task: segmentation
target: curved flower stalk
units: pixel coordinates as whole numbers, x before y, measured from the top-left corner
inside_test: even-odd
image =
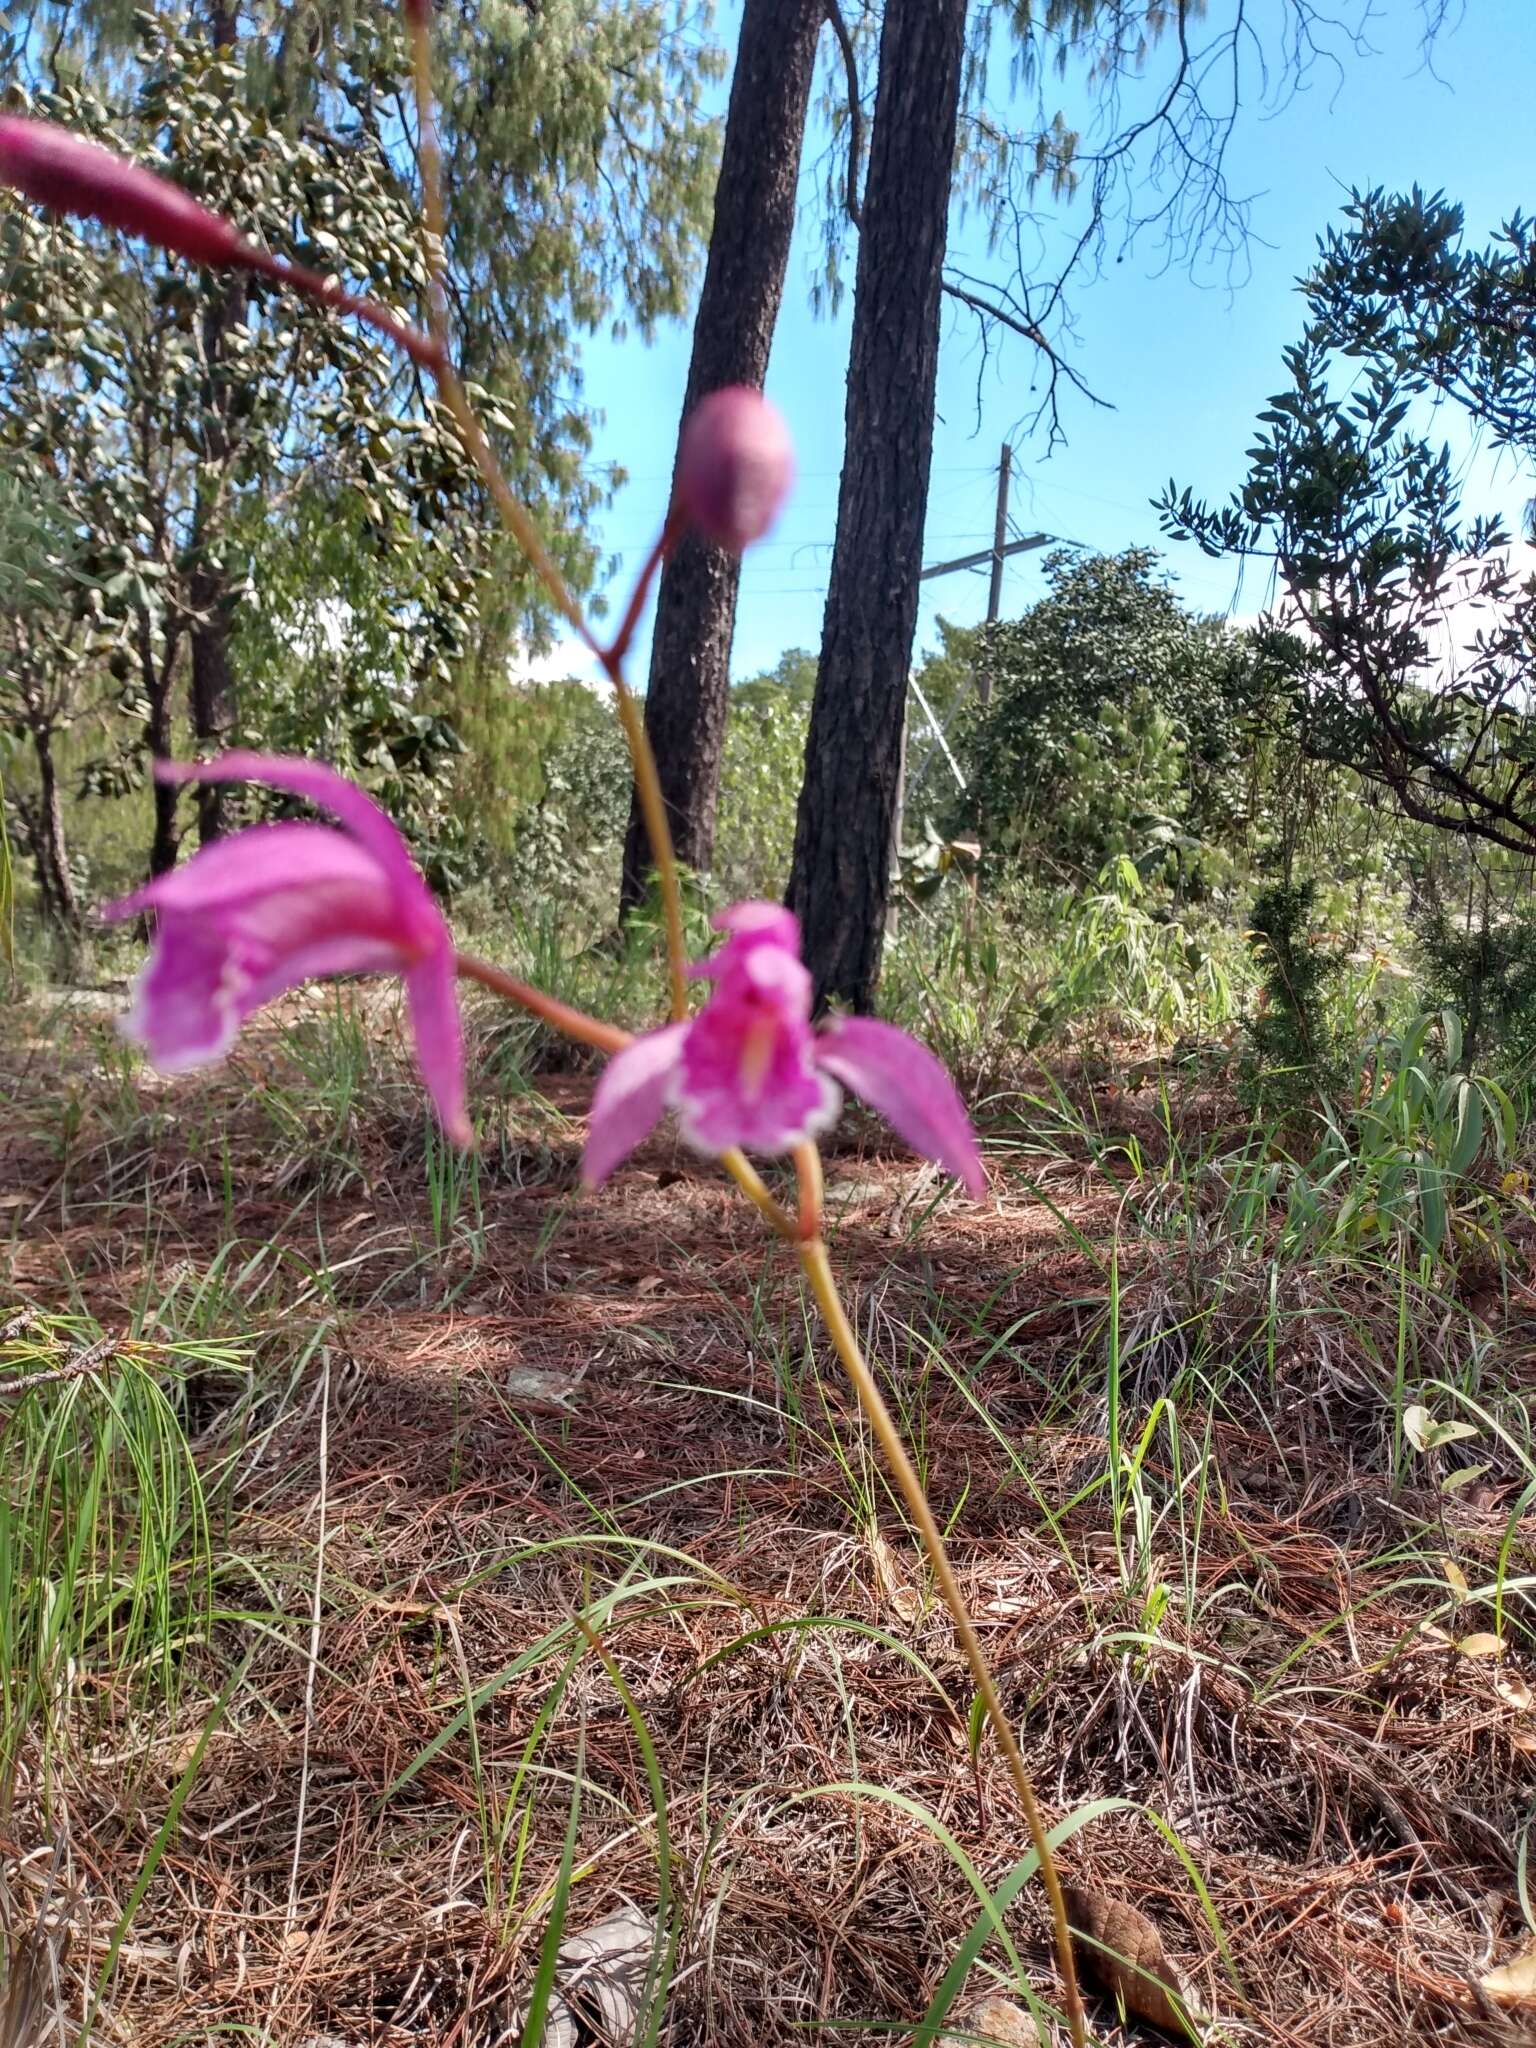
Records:
[[[673,505],[612,643],[598,640],[501,470],[449,358],[442,262],[445,223],[431,89],[429,0],[403,0],[415,81],[430,293],[429,334],[255,249],[175,187],[59,130],[9,116],[0,122],[0,178],[42,203],[125,227],[197,262],[252,267],[373,322],[429,370],[499,513],[561,612],[607,669],[629,747],[664,904],[672,1022],[635,1041],[452,949],[445,925],[392,824],[364,794],[317,766],[242,753],[202,767],[159,769],[176,780],[208,776],[263,780],[329,807],[342,826],[260,826],[213,846],[108,910],[117,919],[150,909],[160,924],[127,1027],[162,1065],[187,1066],[220,1057],[250,1012],[313,974],[396,971],[405,979],[421,1069],[446,1130],[469,1141],[454,973],[491,987],[573,1037],[615,1052],[594,1101],[585,1172],[601,1181],[671,1107],[694,1143],[715,1155],[780,1237],[795,1244],[807,1284],[916,1527],[1025,1816],[1048,1896],[1065,2007],[1076,2048],[1087,2044],[1064,1896],[1029,1774],[925,1492],[845,1314],[822,1236],[821,1168],[813,1137],[836,1118],[842,1084],[864,1097],[915,1147],[956,1173],[974,1195],[986,1185],[969,1123],[943,1067],[906,1034],[869,1019],[843,1019],[813,1031],[795,920],[775,906],[740,905],[719,920],[726,942],[700,970],[715,988],[690,1020],[680,894],[660,782],[622,663],[658,560],[688,525],[738,549],[766,532],[787,490],[792,466],[787,431],[759,393],[738,389],[714,394],[698,407],[683,436]],[[748,1162],[743,1148],[794,1154],[799,1188],[798,1214],[781,1205]]]
[[[156,764],[160,781],[254,781],[305,798],[331,811],[342,828],[298,821],[258,824],[211,843],[186,862],[102,910],[109,923],[154,912],[155,942],[121,1027],[162,1071],[175,1073],[218,1062],[228,1053],[244,1021],[278,996],[314,978],[353,973],[388,973],[402,976],[419,1068],[444,1129],[459,1144],[472,1138],[465,1102],[464,1055],[455,988],[456,956],[446,923],[395,824],[364,792],[321,763],[237,751],[208,764]]]

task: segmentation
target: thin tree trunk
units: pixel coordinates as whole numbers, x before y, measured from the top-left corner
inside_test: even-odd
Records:
[[[232,607],[227,576],[222,568],[198,567],[189,578],[189,598],[198,615],[190,630],[190,707],[192,731],[198,755],[210,756],[226,749],[234,718],[234,695],[229,653]],[[222,835],[225,826],[227,784],[199,783],[195,791],[199,842],[206,844]]]
[[[176,640],[168,634],[161,661],[156,664],[150,620],[142,613],[138,622],[140,672],[147,702],[146,737],[152,761],[172,760],[172,689],[175,672]],[[178,844],[176,821],[178,787],[155,780],[152,784],[154,823],[149,865],[151,877],[168,872],[176,863]]]
[[[934,417],[943,268],[961,81],[966,0],[888,0],[881,37],[878,83],[857,270],[838,519],[788,895],[802,923],[818,1006],[835,994],[864,1010],[874,1001],[890,885],[891,841],[899,783],[907,679],[915,630]]]
[[[193,526],[194,565],[189,578],[189,599],[193,615],[189,631],[191,724],[197,753],[209,756],[225,749],[234,723],[234,691],[229,652],[234,604],[227,571],[214,546],[230,460],[228,393],[222,370],[227,333],[245,319],[246,294],[242,281],[231,276],[206,306],[201,325],[203,359],[201,452]],[[202,783],[195,788],[199,843],[206,844],[223,834],[229,790],[225,783]],[[207,37],[216,49],[232,50],[239,32],[236,0],[210,0],[206,13]]]
[[[234,721],[234,687],[229,653],[234,607],[228,572],[217,552],[219,516],[225,493],[230,450],[227,414],[228,394],[222,372],[227,333],[245,317],[246,295],[240,284],[231,280],[207,308],[201,321],[204,361],[202,453],[193,526],[194,566],[189,577],[190,627],[190,712],[194,740],[199,755],[215,755],[227,746]],[[200,843],[208,844],[224,831],[229,785],[202,782],[195,790]]]
[[[52,749],[52,732],[47,726],[34,726],[31,733],[40,789],[37,826],[39,869],[46,863],[47,881],[43,894],[51,899],[50,912],[69,933],[77,932],[80,924],[79,905],[70,870],[57,768]]]
[[[721,385],[763,385],[781,299],[793,227],[801,147],[825,0],[746,0],[727,118],[706,271],[697,314],[684,412]],[[683,539],[662,569],[644,715],[680,860],[702,870],[712,859],[739,571],[738,559],[691,536]],[[652,856],[637,802],[633,804],[624,848],[620,914],[641,900]]]

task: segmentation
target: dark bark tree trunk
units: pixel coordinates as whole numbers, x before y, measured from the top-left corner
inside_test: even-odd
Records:
[[[137,627],[140,674],[147,704],[146,736],[152,761],[172,759],[172,691],[175,673],[176,639],[169,632],[160,663],[156,663],[151,623],[146,613],[140,615]],[[154,823],[149,866],[151,877],[168,872],[176,863],[178,844],[176,824],[177,786],[152,781]]]
[[[77,931],[80,924],[79,906],[70,870],[57,768],[52,749],[52,732],[47,726],[34,726],[31,734],[39,781],[39,801],[36,825],[37,845],[35,851],[46,907],[55,920],[71,934]]]
[[[713,389],[736,383],[762,388],[780,305],[794,221],[800,155],[825,0],[746,0],[729,105],[706,271],[696,318],[684,412]],[[660,579],[644,714],[680,861],[706,869],[712,856],[739,572],[738,559],[689,535],[671,553]],[[626,839],[620,897],[621,914],[640,900],[652,858],[638,803],[634,803]]]
[[[198,615],[190,631],[190,713],[194,740],[199,756],[213,755],[226,748],[234,719],[234,694],[229,652],[232,606],[223,565],[198,567],[189,578],[189,598]],[[199,842],[206,845],[224,832],[227,784],[201,783],[195,789]]]
[[[202,455],[193,533],[194,566],[189,577],[190,624],[190,711],[194,741],[199,755],[212,755],[226,748],[234,721],[234,686],[229,652],[234,608],[227,567],[217,554],[220,516],[226,490],[231,447],[227,417],[228,393],[222,371],[227,332],[245,318],[246,295],[240,283],[232,279],[205,310],[201,326],[204,361]],[[205,782],[195,788],[199,839],[205,845],[224,831],[229,785]]]
[[[203,355],[201,460],[193,529],[194,564],[189,579],[189,599],[193,614],[189,632],[191,725],[197,753],[208,756],[226,748],[234,721],[234,688],[229,652],[234,606],[227,569],[216,553],[219,515],[226,489],[231,450],[227,390],[222,370],[227,333],[245,319],[246,295],[242,281],[232,276],[207,306],[200,325]],[[195,788],[199,842],[206,845],[224,832],[229,785],[205,782]],[[211,0],[206,11],[207,36],[216,49],[233,49],[239,28],[236,0]]]
[[[838,518],[788,895],[801,920],[818,1006],[835,994],[862,1011],[871,1005],[879,968],[888,895],[910,657],[915,629],[934,419],[943,266],[960,93],[966,0],[888,0],[881,37],[878,81],[857,268]]]

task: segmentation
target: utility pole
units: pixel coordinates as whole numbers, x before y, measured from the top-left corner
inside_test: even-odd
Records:
[[[987,614],[987,622],[995,622],[999,617],[1011,478],[1011,447],[1005,442],[1001,448],[998,475],[994,537]]]
[[[1001,447],[998,474],[994,534],[986,618],[988,624],[996,622],[1000,613],[1000,608],[1011,477],[1011,447],[1006,441]],[[984,660],[977,678],[978,702],[984,707],[989,704],[992,692],[992,678],[989,664]]]
[[[991,569],[986,622],[994,623],[1000,615],[1003,562],[1017,555],[1044,547],[1060,537],[1038,531],[1014,540],[1007,539],[1012,460],[1011,447],[1005,443],[1000,450],[993,544],[990,548],[927,566],[920,571],[920,581],[987,566]],[[947,742],[943,726],[924,708],[936,741],[916,771],[912,794],[920,786],[934,760],[942,756],[947,761],[959,787],[965,787],[962,775]],[[992,677],[983,666],[976,678],[977,695],[984,706],[991,700]],[[950,710],[951,720],[959,709],[964,691]]]

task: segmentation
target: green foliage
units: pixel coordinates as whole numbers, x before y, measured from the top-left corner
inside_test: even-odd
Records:
[[[450,814],[454,772],[464,744],[440,706],[453,700],[449,681],[475,613],[479,585],[473,541],[466,535],[463,561],[453,560],[439,535],[424,534],[403,502],[378,518],[367,493],[304,484],[279,524],[258,506],[250,558],[259,564],[238,615],[232,650],[241,680],[236,727],[241,742],[324,758],[370,788],[407,827],[434,882],[450,890],[463,880],[458,831]],[[401,469],[410,469],[410,423],[402,429]]]
[[[1491,1077],[1464,1069],[1461,1024],[1454,1010],[1416,1015],[1401,1032],[1384,1032],[1365,1042],[1353,1072],[1350,1108],[1325,1112],[1322,1143],[1302,1170],[1272,1173],[1273,1192],[1285,1194],[1284,1237],[1289,1257],[1309,1256],[1324,1247],[1354,1251],[1377,1245],[1400,1245],[1408,1259],[1453,1264],[1465,1256],[1477,1263],[1501,1245],[1500,1198],[1479,1179],[1480,1168],[1509,1164],[1517,1142],[1518,1118],[1511,1098]]]
[[[1173,917],[1155,912],[1146,905],[1146,885],[1136,864],[1124,854],[1106,865],[1094,891],[1072,898],[1063,924],[1058,968],[1042,992],[1029,1043],[1039,1043],[1069,1020],[1111,1011],[1133,1030],[1147,1027],[1164,1040],[1189,1032],[1204,1032],[1227,1023],[1236,1011],[1232,978],[1218,951]]]
[[[1094,876],[1111,860],[1127,856],[1144,875],[1183,889],[1208,890],[1230,874],[1229,849],[1239,841],[1245,819],[1244,738],[1262,686],[1246,644],[1220,623],[1187,614],[1171,587],[1156,577],[1154,553],[1133,549],[1120,556],[1053,555],[1045,565],[1051,592],[1016,622],[998,624],[977,638],[972,659],[992,680],[991,702],[972,704],[961,726],[961,750],[969,784],[960,815],[979,835],[989,860],[1041,866],[1064,877]]]
[[[1309,880],[1295,883],[1274,883],[1260,890],[1249,913],[1249,926],[1261,981],[1257,1008],[1247,1021],[1243,1082],[1246,1095],[1257,1109],[1287,1114],[1309,1106],[1339,1086],[1342,1071],[1327,1000],[1341,973],[1337,954],[1320,946],[1314,934],[1317,884]]]
[[[8,1807],[23,1746],[33,1740],[47,1745],[78,1695],[132,1674],[135,1684],[174,1692],[181,1654],[205,1625],[209,1588],[208,1533],[203,1494],[172,1395],[186,1371],[235,1364],[235,1353],[217,1345],[110,1343],[88,1324],[24,1313],[7,1319],[0,1341],[0,1395],[6,1418],[0,1437],[0,1811]]]
[[[478,491],[447,419],[414,400],[398,363],[374,336],[260,280],[235,284],[122,243],[87,224],[55,222],[17,205],[4,214],[9,295],[0,361],[0,454],[19,487],[48,476],[68,527],[86,540],[64,567],[64,616],[84,625],[92,661],[88,679],[109,746],[84,772],[87,789],[116,795],[140,780],[143,749],[171,750],[174,690],[190,643],[222,616],[249,681],[237,705],[242,737],[314,751],[329,742],[345,763],[365,767],[391,744],[398,774],[409,721],[403,698],[429,705],[474,611]],[[310,122],[294,137],[252,100],[241,58],[144,18],[136,62],[99,90],[76,84],[39,95],[38,109],[74,129],[133,150],[277,251],[334,272],[391,303],[415,307],[425,286],[414,199],[393,166],[374,105],[390,76],[379,36],[359,31],[328,127]]]
[[[1277,564],[1283,601],[1273,624],[1299,634],[1306,657],[1293,678],[1293,725],[1303,749],[1383,785],[1406,817],[1528,854],[1536,840],[1536,729],[1531,690],[1536,581],[1519,572],[1498,519],[1463,515],[1458,464],[1448,446],[1430,439],[1445,400],[1528,462],[1536,452],[1536,395],[1528,344],[1536,287],[1530,225],[1518,215],[1489,250],[1465,250],[1461,209],[1415,190],[1411,195],[1355,194],[1304,286],[1308,317],[1301,339],[1284,353],[1289,382],[1262,414],[1244,489],[1226,506],[1211,507],[1171,484],[1161,503],[1165,527],[1219,557],[1257,555]]]
[[[567,681],[509,690],[501,714],[506,744],[523,762],[521,807],[513,814],[503,805],[497,834],[507,856],[499,885],[520,905],[543,898],[561,901],[573,917],[604,917],[617,890],[618,866],[629,809],[631,782],[629,756],[611,704],[577,681]]]
[[[816,668],[815,657],[797,649],[786,651],[774,669],[737,685],[731,692],[722,763],[713,881],[726,900],[781,896],[788,874]]]
[[[1464,1021],[1468,1056],[1498,1057],[1508,1069],[1526,1079],[1536,1072],[1536,914],[1521,900],[1500,907],[1485,899],[1475,916],[1456,916],[1442,900],[1421,897],[1415,915],[1416,937],[1427,968],[1427,996],[1438,1007],[1456,1006]]]
[[[26,725],[47,740],[88,716],[97,752],[75,766],[83,793],[119,799],[144,787],[144,754],[183,750],[178,698],[193,650],[217,635],[238,688],[216,710],[194,699],[194,736],[323,751],[376,790],[409,827],[435,880],[461,881],[475,849],[448,807],[458,713],[475,714],[474,672],[502,672],[513,647],[542,645],[549,603],[516,550],[488,547],[480,488],[448,419],[375,336],[263,281],[220,279],[80,223],[48,219],[7,197],[0,205],[0,467],[24,504],[54,483],[69,531],[86,544],[55,592],[69,657],[28,655]],[[700,106],[720,56],[690,9],[558,1],[534,11],[514,6],[436,22],[451,203],[448,252],[476,408],[574,588],[589,581],[596,555],[583,527],[607,486],[589,473],[575,349],[581,332],[633,312],[643,326],[681,309],[707,221],[715,128]],[[319,1],[291,19],[233,3],[212,20],[44,5],[51,33],[22,46],[12,100],[137,157],[231,218],[253,239],[420,318],[425,287],[414,159],[397,117],[404,60],[398,8]],[[171,794],[157,797],[156,859],[172,856]],[[56,898],[60,860],[36,862]],[[42,845],[45,803],[26,835]]]

